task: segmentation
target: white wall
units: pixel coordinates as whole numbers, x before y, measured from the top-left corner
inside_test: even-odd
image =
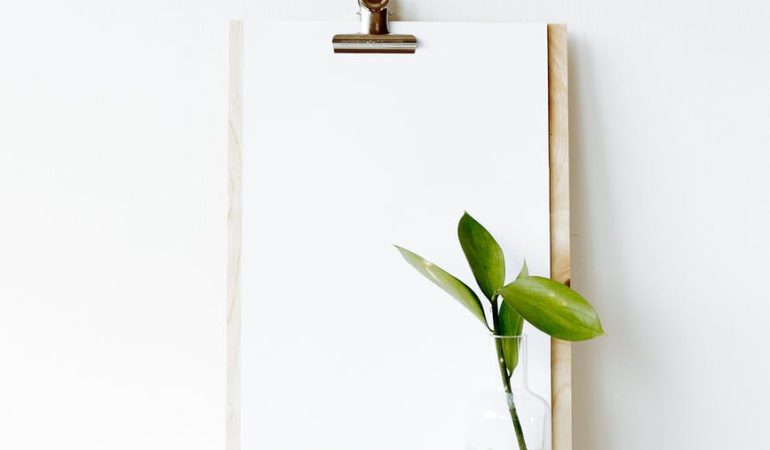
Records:
[[[227,101],[227,14],[217,19],[200,6],[133,2],[74,2],[2,3],[0,15],[0,448],[11,450],[195,449],[208,450],[224,447],[225,260],[226,171],[224,163]]]
[[[764,448],[763,424],[770,395],[770,370],[763,344],[770,336],[765,324],[770,296],[762,290],[768,271],[770,215],[770,4],[762,1],[583,1],[401,0],[398,17],[409,20],[526,20],[568,23],[570,30],[574,286],[592,299],[601,312],[608,337],[575,347],[575,425],[577,450],[608,450]],[[72,205],[72,195],[87,195],[87,187],[63,189],[63,182],[76,180],[109,181],[113,195],[135,180],[94,175],[94,171],[123,164],[116,147],[94,141],[86,148],[76,145],[78,130],[67,129],[70,145],[60,145],[47,132],[82,100],[73,85],[40,71],[48,65],[69,69],[70,80],[106,58],[110,69],[92,76],[101,93],[113,92],[109,84],[123,58],[107,53],[115,48],[130,61],[154,64],[160,74],[208,74],[195,85],[202,90],[222,81],[219,21],[243,11],[251,18],[346,19],[354,10],[351,0],[263,0],[246,3],[117,1],[110,5],[84,0],[70,2],[3,2],[0,23],[0,188],[3,221],[0,225],[0,317],[2,321],[0,408],[3,428],[0,444],[51,434],[48,425],[80,408],[91,410],[99,404],[79,406],[71,381],[78,379],[77,361],[62,362],[67,370],[52,386],[42,382],[51,378],[19,371],[31,361],[46,369],[59,351],[79,344],[72,330],[88,326],[88,311],[77,317],[60,305],[87,297],[94,305],[113,281],[127,280],[102,260],[110,254],[99,242],[118,243],[110,232],[96,230],[55,211],[79,214],[105,231],[168,225],[168,235],[155,241],[167,256],[144,266],[133,266],[130,279],[137,283],[168,267],[180,267],[168,277],[178,284],[168,292],[153,294],[201,305],[198,314],[215,313],[219,307],[205,302],[224,292],[223,272],[219,273],[223,228],[216,224],[217,203],[224,198],[224,162],[215,153],[218,141],[178,146],[159,162],[164,169],[188,158],[171,179],[154,178],[146,185],[187,206],[168,217],[177,227],[136,214],[162,215],[168,205],[146,193],[122,211],[109,194],[91,204]],[[131,39],[155,32],[169,55],[194,58],[197,66],[160,56],[144,62],[140,55],[153,44]],[[124,45],[96,50],[85,45],[89,36],[105,37],[124,32]],[[108,437],[112,422],[104,417],[89,429]],[[184,367],[201,368],[217,359],[213,350],[200,360]],[[32,302],[39,301],[52,316],[41,320]],[[197,336],[189,322],[179,330],[184,337]],[[118,260],[138,242],[122,242]],[[112,380],[113,371],[95,373],[96,380]],[[207,93],[213,121],[216,92]],[[93,340],[98,341],[106,330],[95,327]],[[190,234],[173,234],[193,222]],[[213,396],[207,397],[212,412],[217,409]],[[105,240],[88,241],[94,231]],[[195,129],[204,122],[190,122],[185,127]],[[104,21],[101,28],[87,27],[95,21]],[[93,409],[88,419],[102,417]],[[172,86],[175,77],[161,78]],[[104,96],[90,99],[97,106]]]

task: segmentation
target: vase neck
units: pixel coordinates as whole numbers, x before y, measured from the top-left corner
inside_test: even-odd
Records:
[[[527,376],[526,363],[522,364],[521,361],[514,370],[512,375],[510,379],[511,388],[515,391],[516,390],[528,390],[527,380]]]
[[[527,379],[527,343],[526,336],[522,335],[521,336],[505,337],[495,336],[495,339],[503,343],[506,352],[506,365],[510,362],[511,349],[514,347],[516,348],[515,354],[517,355],[515,368],[514,366],[510,380],[510,385],[513,390],[528,390]],[[512,367],[508,367],[509,372]]]

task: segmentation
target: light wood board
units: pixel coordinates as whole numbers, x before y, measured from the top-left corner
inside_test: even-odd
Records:
[[[226,413],[226,450],[240,450],[240,374],[241,298],[240,294],[242,213],[242,88],[243,32],[242,21],[233,21],[230,25],[228,148],[228,200],[227,233],[227,310]]]
[[[549,116],[550,203],[551,233],[551,276],[554,280],[570,285],[570,220],[569,197],[569,140],[568,117],[568,71],[567,30],[565,25],[548,25]],[[552,408],[552,450],[572,450],[571,355],[570,343],[552,338],[551,358]]]
[[[228,165],[228,189],[229,203],[228,212],[227,313],[227,385],[226,450],[240,450],[240,276],[242,193],[242,78],[243,42],[242,21],[233,21],[230,27],[230,61]],[[568,85],[566,25],[548,25],[548,34],[550,186],[551,242],[551,275],[555,280],[569,284],[570,272],[569,183]],[[569,343],[553,339],[552,346],[552,415],[553,450],[572,450],[571,372],[571,351]]]

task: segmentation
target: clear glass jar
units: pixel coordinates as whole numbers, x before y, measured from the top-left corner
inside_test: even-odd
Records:
[[[466,450],[551,450],[550,425],[550,407],[546,401],[528,389],[527,382],[527,359],[526,336],[521,336],[493,336],[495,348],[513,345],[518,348],[518,362],[512,373],[502,374],[506,366],[500,367],[501,375],[497,388],[491,387],[468,404],[466,422]],[[504,377],[509,380],[506,384]]]

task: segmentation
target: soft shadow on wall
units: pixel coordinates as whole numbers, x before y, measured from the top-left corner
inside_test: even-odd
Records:
[[[601,426],[602,418],[612,413],[612,402],[607,402],[597,377],[592,375],[602,364],[607,347],[622,345],[621,341],[628,338],[616,328],[618,323],[626,323],[621,305],[616,304],[611,308],[606,307],[609,300],[600,294],[607,288],[597,288],[608,282],[612,282],[616,294],[611,301],[622,302],[624,297],[623,262],[622,245],[612,215],[604,212],[615,210],[612,206],[617,197],[610,189],[592,190],[589,185],[609,185],[610,170],[605,155],[612,150],[602,139],[602,112],[598,105],[599,85],[589,43],[579,36],[569,35],[569,85],[571,232],[572,286],[591,300],[601,315],[607,335],[590,342],[573,344],[573,435],[576,449],[599,449],[613,431]],[[602,263],[596,260],[598,253],[603,253],[601,257],[615,262],[613,273],[603,273],[594,269]],[[602,228],[601,234],[582,231]],[[604,248],[603,252],[593,251],[598,247]],[[598,430],[605,436],[599,437]]]

